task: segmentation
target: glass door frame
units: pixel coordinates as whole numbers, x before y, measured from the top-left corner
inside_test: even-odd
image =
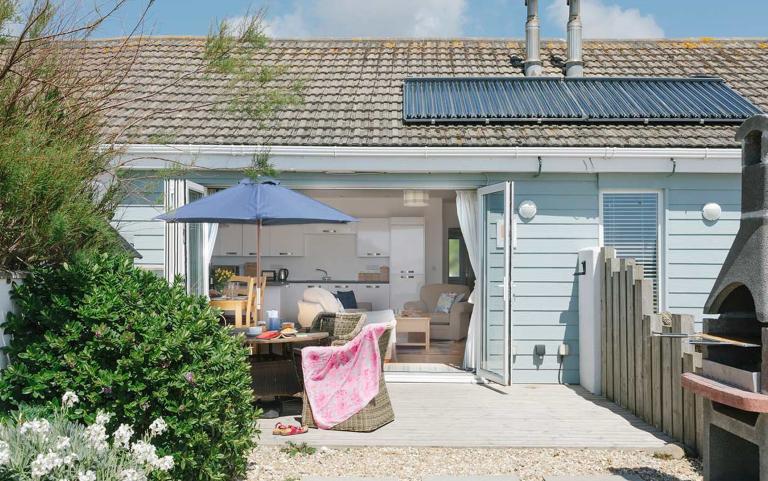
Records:
[[[476,374],[484,379],[504,385],[509,385],[511,381],[512,319],[511,265],[512,253],[516,231],[514,224],[513,206],[514,198],[512,181],[505,181],[478,189],[478,219],[480,259],[480,267],[475,289],[479,289],[479,307],[481,314],[476,339]],[[501,286],[503,290],[504,319],[503,368],[503,373],[498,373],[483,369],[484,345],[486,326],[485,293],[486,288],[485,275],[488,260],[487,253],[487,241],[485,216],[486,212],[486,195],[499,192],[504,192],[504,279]]]
[[[194,224],[184,224],[184,236],[185,276],[187,291],[191,294],[207,295],[208,271],[205,260],[205,253],[206,249],[208,225],[205,223],[199,223],[199,231],[200,235],[197,262],[199,262],[202,286],[202,292],[192,292],[192,285],[191,274],[193,271],[191,267],[192,259],[190,248],[191,241],[190,240],[191,226]],[[191,197],[190,193],[193,192],[201,195],[201,198],[207,195],[207,188],[190,180],[185,181],[184,204],[191,203]]]

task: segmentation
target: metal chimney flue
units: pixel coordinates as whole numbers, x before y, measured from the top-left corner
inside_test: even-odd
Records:
[[[582,44],[582,24],[580,12],[580,0],[567,0],[569,7],[569,18],[567,26],[567,59],[565,65],[565,71],[566,77],[583,77]]]
[[[526,76],[540,76],[542,73],[542,63],[540,57],[540,22],[538,12],[538,0],[526,0],[527,10],[526,33],[526,57],[524,63],[524,71]]]

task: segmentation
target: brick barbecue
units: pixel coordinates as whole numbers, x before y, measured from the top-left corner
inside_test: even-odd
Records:
[[[702,345],[703,363],[701,374],[685,373],[682,382],[684,387],[704,397],[704,442],[703,453],[705,481],[768,481],[768,114],[749,118],[739,129],[736,138],[742,142],[742,183],[741,218],[739,230],[703,310],[710,318],[704,320],[704,333],[710,335]]]

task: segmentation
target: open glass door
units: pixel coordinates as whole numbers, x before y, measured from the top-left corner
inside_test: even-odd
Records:
[[[187,272],[186,279],[188,292],[191,294],[204,295],[207,291],[207,277],[205,265],[205,253],[206,225],[202,223],[190,223],[186,225],[186,258]],[[186,181],[186,203],[190,203],[203,197],[207,194],[205,187],[190,181]]]
[[[478,189],[478,195],[481,266],[479,279],[481,319],[477,350],[477,371],[480,376],[491,381],[506,385],[510,384],[511,316],[511,263],[513,232],[513,218],[512,211],[513,187],[511,182],[505,182]]]
[[[205,251],[209,226],[204,224],[166,223],[165,228],[165,274],[170,283],[179,275],[186,280],[188,291],[195,294],[204,294],[207,290],[207,266],[205,262]],[[196,183],[181,179],[165,180],[164,195],[166,212],[176,209],[206,195],[206,188]]]

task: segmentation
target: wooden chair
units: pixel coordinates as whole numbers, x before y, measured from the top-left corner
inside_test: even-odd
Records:
[[[263,300],[265,281],[263,277],[236,276],[230,277],[230,282],[236,283],[237,287],[235,291],[237,295],[245,297],[245,299],[218,299],[210,301],[212,305],[224,311],[234,311],[234,317],[233,326],[236,328],[242,328],[256,325],[258,318],[257,298]],[[245,318],[243,318],[243,310],[245,310]]]

